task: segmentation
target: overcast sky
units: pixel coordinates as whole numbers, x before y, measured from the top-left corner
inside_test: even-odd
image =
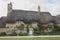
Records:
[[[53,15],[60,15],[60,0],[0,0],[0,18],[2,16],[6,16],[7,14],[7,4],[10,2],[12,2],[13,6],[13,9],[26,10],[37,11],[37,8],[39,4],[41,8],[41,11],[45,11],[49,12]]]

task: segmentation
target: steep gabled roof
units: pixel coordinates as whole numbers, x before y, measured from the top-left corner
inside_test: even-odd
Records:
[[[40,14],[38,12],[32,11],[20,10],[13,10],[12,12],[7,15],[7,17],[8,21],[12,22],[11,21],[13,22],[15,19],[15,21],[18,20],[24,20],[26,22],[30,22],[34,20],[35,21],[39,20],[40,18]],[[12,20],[10,20],[10,19],[11,19]]]
[[[45,23],[50,23],[52,21],[52,17],[50,13],[48,12],[40,12],[40,18],[41,16],[40,21],[40,23],[44,24]]]
[[[38,22],[39,23],[47,23],[51,22],[52,18],[50,13],[48,12],[40,12],[40,13],[36,11],[32,11],[20,10],[12,10],[12,12],[7,15],[7,22],[12,23],[16,22],[18,20],[24,21],[26,23]]]
[[[5,28],[6,22],[6,17],[1,17],[0,20],[0,28]]]
[[[12,12],[7,14],[7,21],[5,22],[10,23],[15,23],[16,19],[15,21],[15,16],[13,10]]]
[[[60,24],[60,16],[53,16],[53,20],[55,24]]]

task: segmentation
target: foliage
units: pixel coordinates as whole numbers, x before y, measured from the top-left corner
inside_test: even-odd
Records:
[[[29,25],[27,25],[26,29],[27,27],[27,35],[29,32]]]
[[[52,25],[48,25],[47,27],[41,26],[43,25],[38,25],[38,27],[36,28],[34,28],[34,35],[60,35],[60,26],[59,26],[56,24]],[[48,28],[52,30],[51,32],[47,31],[49,32],[44,32],[45,29],[48,30]]]
[[[24,28],[24,24],[19,25],[21,26],[17,26],[18,29],[22,30]]]
[[[39,26],[36,28],[34,28],[34,35],[39,35],[43,34],[45,27],[41,25],[37,25]]]
[[[7,36],[17,36],[17,33],[13,32],[12,34],[8,34]]]
[[[2,32],[1,34],[0,32],[0,36],[4,36],[8,35],[4,32]]]
[[[57,24],[52,25],[54,26],[53,32],[57,32],[58,28]]]
[[[19,36],[28,36],[28,34],[26,33],[19,33]]]

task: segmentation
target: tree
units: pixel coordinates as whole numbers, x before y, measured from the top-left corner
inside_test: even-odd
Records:
[[[23,30],[24,26],[24,24],[19,25],[21,26],[17,26],[17,27],[19,30]]]
[[[24,24],[20,24],[22,25],[15,27],[19,29],[18,30],[22,31],[24,28]],[[19,36],[19,33],[17,33],[17,36]]]
[[[54,26],[53,32],[57,32],[58,28],[57,24],[52,25]]]
[[[38,24],[38,27],[34,28],[34,34],[38,35],[39,33],[39,35],[42,34],[43,34],[45,27],[40,24]]]
[[[29,32],[29,25],[27,25],[26,29],[27,27],[27,35]]]

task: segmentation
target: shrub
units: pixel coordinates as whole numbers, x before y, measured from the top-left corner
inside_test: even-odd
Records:
[[[4,36],[8,35],[4,32],[2,32],[1,34],[0,32],[0,36]]]
[[[13,32],[15,33],[9,34],[7,35],[9,36],[17,36],[17,33]]]
[[[19,36],[28,36],[28,34],[26,33],[19,33]]]

